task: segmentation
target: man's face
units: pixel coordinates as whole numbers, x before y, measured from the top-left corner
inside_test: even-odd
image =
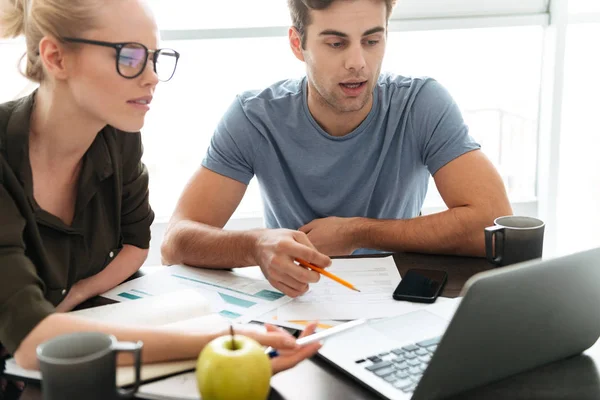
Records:
[[[379,76],[385,51],[387,19],[385,2],[378,0],[353,0],[351,1],[336,1],[327,10],[311,10],[311,23],[306,28],[305,48],[302,53],[305,62],[312,96],[316,96],[319,102],[337,112],[356,112],[371,104],[373,89]]]

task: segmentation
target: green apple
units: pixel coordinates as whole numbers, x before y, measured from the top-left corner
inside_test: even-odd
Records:
[[[242,335],[231,336],[227,335],[216,338],[208,343],[199,355],[196,368],[196,374],[198,387],[202,400],[265,400],[268,396],[270,389],[270,380],[272,373],[271,363],[262,346],[253,339]]]

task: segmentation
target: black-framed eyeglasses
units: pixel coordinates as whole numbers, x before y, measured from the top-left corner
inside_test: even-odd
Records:
[[[61,39],[68,42],[96,45],[114,48],[116,51],[116,68],[119,75],[128,79],[133,79],[141,75],[145,69],[150,55],[152,55],[153,67],[158,79],[163,82],[169,81],[174,75],[180,55],[178,52],[172,49],[164,49],[150,50],[142,44],[134,42],[129,42],[115,43],[84,39],[67,37]]]

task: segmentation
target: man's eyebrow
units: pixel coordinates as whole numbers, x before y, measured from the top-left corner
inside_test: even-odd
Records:
[[[363,33],[363,36],[367,36],[371,35],[375,33],[385,32],[385,28],[380,26],[378,27],[372,28],[368,30]]]
[[[329,30],[325,30],[319,33],[319,36],[329,36],[329,35],[333,36],[337,36],[347,38],[348,36],[347,34],[339,31],[328,29]]]
[[[336,36],[346,38],[348,38],[349,35],[345,33],[336,30],[328,29],[319,33],[319,36]],[[379,27],[375,27],[368,30],[364,32],[362,36],[368,36],[376,33],[385,32],[385,28],[380,26]]]

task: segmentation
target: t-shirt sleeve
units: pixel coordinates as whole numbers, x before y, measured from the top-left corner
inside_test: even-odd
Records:
[[[240,98],[236,98],[219,123],[214,133],[202,164],[206,168],[247,185],[254,176],[254,162],[256,147],[261,138],[257,130],[247,117],[242,106]]]
[[[126,139],[123,143],[122,151],[123,167],[122,201],[121,216],[121,228],[123,239],[123,243],[135,246],[142,249],[149,249],[151,235],[150,232],[150,227],[154,219],[154,213],[151,208],[149,202],[149,179],[148,170],[141,160],[143,149],[140,133],[121,133]]]
[[[44,284],[31,260],[25,254],[24,234],[26,222],[9,191],[2,177],[3,161],[0,156],[0,211],[0,273],[0,343],[13,355],[23,340],[43,319],[54,312],[54,306],[44,298]]]
[[[480,149],[480,145],[469,135],[469,130],[463,118],[459,108],[446,89],[435,80],[426,80],[416,96],[410,115],[413,131],[417,133],[419,146],[421,151],[422,161],[428,168],[432,176],[442,167],[465,153],[475,150]]]

